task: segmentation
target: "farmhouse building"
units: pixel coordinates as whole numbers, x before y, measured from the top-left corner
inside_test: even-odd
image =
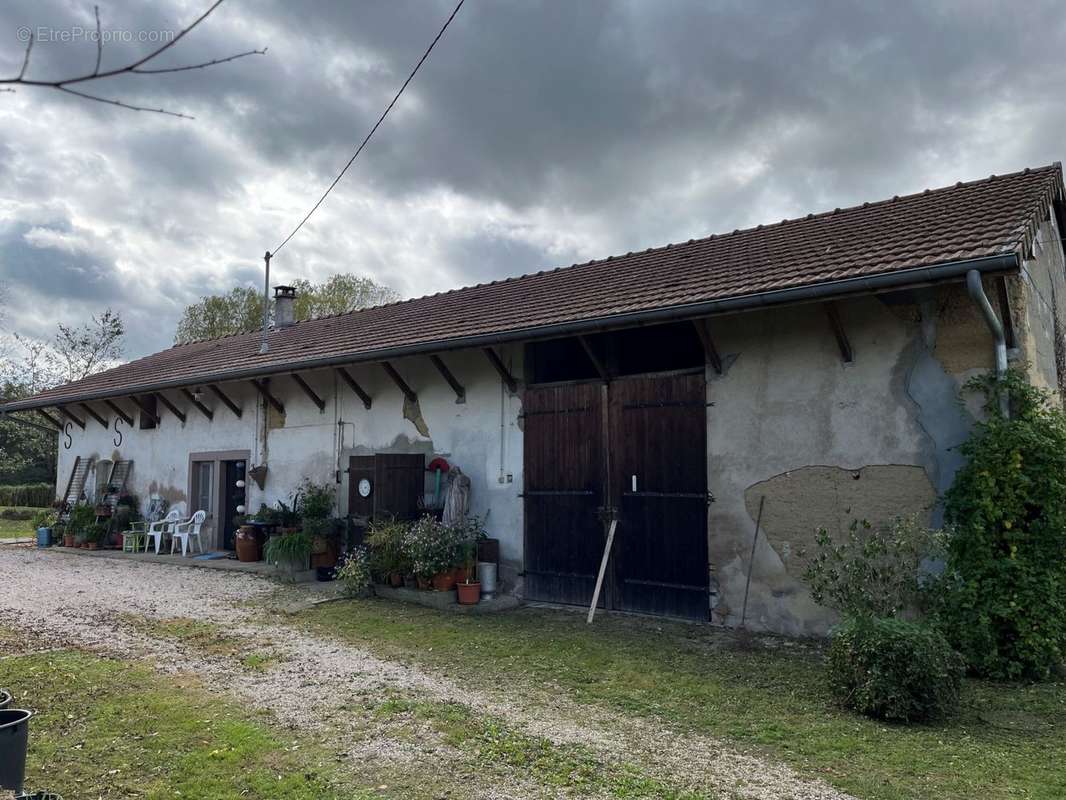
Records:
[[[234,484],[245,479],[248,510],[289,498],[303,478],[337,483],[340,516],[414,515],[435,482],[426,465],[439,456],[472,478],[471,506],[500,544],[504,588],[530,600],[588,605],[605,543],[605,520],[616,515],[618,526],[603,598],[606,608],[738,624],[747,595],[747,625],[792,634],[822,634],[831,620],[813,601],[802,577],[817,527],[841,530],[857,517],[880,523],[903,513],[938,522],[937,497],[950,485],[978,407],[960,390],[969,377],[1013,364],[1057,396],[1066,386],[1066,265],[1063,258],[1064,193],[1061,166],[1057,164],[627,254],[326,318],[291,322],[291,291],[280,287],[277,317],[263,353],[259,331],[178,346],[2,407],[4,413],[38,412],[59,430],[58,495],[104,493],[119,464],[129,492],[209,511],[209,547],[233,548]]]

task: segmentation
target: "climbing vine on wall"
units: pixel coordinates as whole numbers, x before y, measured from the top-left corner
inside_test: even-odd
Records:
[[[962,450],[969,463],[959,471],[945,499],[946,519],[953,531],[947,541],[947,565],[939,588],[938,616],[943,629],[974,672],[994,678],[1045,677],[1062,662],[1066,651],[1066,415],[1050,402],[1050,395],[1029,385],[1022,373],[1013,369],[1002,379],[983,377],[971,380],[965,388],[985,394],[985,421],[978,423]],[[1009,400],[1010,416],[1001,412],[1000,397],[1005,394]]]

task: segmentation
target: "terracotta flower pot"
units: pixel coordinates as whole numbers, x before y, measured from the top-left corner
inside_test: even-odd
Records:
[[[65,534],[63,538],[63,546],[68,547],[74,547],[75,541],[75,536],[72,534]]]
[[[239,562],[254,562],[259,560],[259,548],[254,533],[255,532],[247,533],[242,530],[237,533],[235,540],[235,548]]]
[[[403,586],[403,578],[402,574],[398,572],[390,573],[389,579],[390,585],[394,588],[399,588]]]
[[[432,582],[433,589],[437,591],[448,591],[454,588],[456,584],[454,572],[450,571],[439,573],[433,577]]]
[[[95,541],[89,541],[91,542],[87,542],[86,547],[90,550],[94,550],[98,549],[98,543]]]
[[[471,605],[476,604],[480,601],[481,587],[480,582],[471,582],[469,583],[460,583],[456,586],[458,597],[458,603],[465,605]]]

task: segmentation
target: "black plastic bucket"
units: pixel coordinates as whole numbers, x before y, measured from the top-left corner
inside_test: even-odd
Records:
[[[12,696],[9,691],[5,690],[0,690],[0,709],[4,709],[9,706],[12,700]]]
[[[0,788],[12,789],[19,793],[23,788],[28,743],[29,723],[32,711],[18,709],[2,709],[0,713]]]

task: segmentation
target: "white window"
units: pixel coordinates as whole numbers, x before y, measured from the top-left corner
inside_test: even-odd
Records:
[[[193,507],[190,511],[205,510],[210,516],[213,511],[214,489],[213,478],[214,462],[210,461],[193,462]]]

